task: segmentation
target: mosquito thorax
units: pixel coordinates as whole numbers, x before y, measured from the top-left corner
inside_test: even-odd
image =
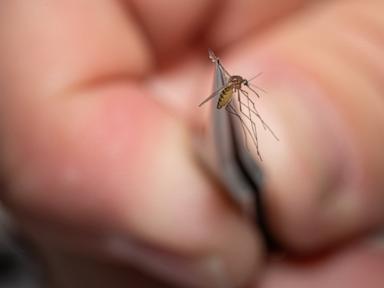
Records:
[[[236,89],[240,89],[242,84],[244,80],[241,76],[235,75],[234,75],[230,77],[228,83],[233,85]]]

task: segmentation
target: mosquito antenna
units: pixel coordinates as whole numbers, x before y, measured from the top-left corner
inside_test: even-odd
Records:
[[[260,96],[258,92],[251,88],[251,86],[263,92],[263,93],[267,93],[267,91],[260,87],[251,83],[250,82],[256,78],[262,75],[263,73],[261,72],[259,73],[253,77],[245,81],[245,86],[247,86],[251,91],[255,93],[258,98],[260,98]]]
[[[254,76],[249,79],[247,79],[247,82],[250,82],[256,78],[262,75],[263,73],[264,72],[259,72],[258,74]]]

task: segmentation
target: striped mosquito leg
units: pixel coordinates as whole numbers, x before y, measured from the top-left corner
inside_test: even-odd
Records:
[[[279,141],[279,139],[273,131],[269,126],[262,118],[258,112],[255,106],[255,104],[250,98],[248,95],[247,91],[240,89],[240,90],[247,98],[249,103],[251,104],[252,108],[250,109],[255,116],[259,119],[263,126],[264,130],[268,130],[277,141]],[[245,105],[245,103],[242,104]]]
[[[251,90],[259,99],[260,97],[260,95],[257,91],[250,87],[250,85],[253,85],[251,84],[246,86],[248,87],[247,88]],[[261,88],[256,86],[258,89],[265,93],[267,92],[265,90]]]
[[[252,129],[256,138],[257,138],[257,134],[256,125],[252,118],[252,114],[251,111],[254,112],[251,110],[250,103],[250,99],[248,95],[247,91],[239,89],[238,91],[238,97],[240,105],[241,108],[243,102],[241,100],[240,91],[241,91],[246,98],[248,103],[246,104],[248,105],[243,104],[248,110],[248,114],[252,127]]]
[[[245,106],[249,109],[250,113],[251,114],[255,114],[258,119],[259,117],[259,119],[263,126],[264,130],[266,130],[268,129],[268,125],[265,123],[256,109],[254,103],[250,98],[247,91],[240,89],[241,93],[246,97],[248,104],[241,102],[241,104]],[[253,117],[251,116],[250,116],[251,118]],[[252,108],[251,107],[252,104]],[[253,108],[253,110],[251,109]]]
[[[262,159],[260,151],[259,152],[258,137],[256,127],[256,126],[251,116],[251,114],[247,115],[242,109],[244,108],[241,106],[244,106],[248,108],[247,105],[242,102],[241,99],[239,91],[238,90],[238,95],[237,95],[239,103],[239,108],[241,115],[242,115],[250,122],[252,129],[252,131],[244,121],[243,119],[243,122],[247,129],[250,135],[256,149],[257,154],[261,161],[262,161]]]
[[[252,134],[254,139],[257,144],[257,153],[260,154],[259,152],[258,143],[258,138],[256,125],[252,118],[251,108],[241,100],[240,90],[238,90],[237,93],[239,95],[237,95],[239,103],[240,112],[248,119],[251,125],[253,134]],[[243,108],[243,106],[247,108],[248,112],[248,114],[244,113]],[[245,94],[246,97],[249,101],[249,98],[247,94]]]
[[[257,138],[253,137],[252,131],[250,130],[248,126],[244,121],[240,115],[241,114],[238,114],[235,108],[231,105],[231,101],[226,107],[226,110],[233,115],[237,117],[240,121],[242,125],[242,128],[244,133],[246,146],[247,150],[249,150],[248,146],[247,135],[246,137],[247,133],[245,132],[248,132],[251,137],[253,143],[256,149],[257,153],[258,156],[261,161],[263,161],[262,157],[260,153],[258,145]],[[244,116],[249,120],[250,120],[248,116],[245,113]]]
[[[241,123],[242,128],[243,132],[245,145],[247,150],[249,151],[248,143],[248,139],[246,131],[247,126],[245,125],[244,121],[241,117],[237,112],[235,108],[232,105],[230,101],[225,107],[226,111],[232,115],[238,118],[238,119]]]

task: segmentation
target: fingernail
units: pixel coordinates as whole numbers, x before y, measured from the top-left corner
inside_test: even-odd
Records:
[[[235,287],[227,275],[224,262],[217,256],[203,256],[181,255],[163,251],[159,249],[134,241],[121,240],[120,238],[109,238],[106,245],[108,253],[117,258],[127,262],[151,273],[155,276],[183,287],[203,287],[212,288],[216,287],[225,288]]]

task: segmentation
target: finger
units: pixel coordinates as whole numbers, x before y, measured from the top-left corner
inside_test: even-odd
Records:
[[[134,80],[148,73],[153,65],[145,40],[135,22],[113,1],[102,1],[98,3],[66,1],[58,3],[6,1],[1,4],[1,95],[1,168],[7,189],[2,198],[21,223],[26,223],[36,239],[66,245],[73,249],[86,238],[89,248],[98,243],[107,243],[124,256],[124,242],[128,248],[132,241],[142,243],[161,251],[165,250],[192,263],[186,267],[197,266],[206,272],[193,280],[212,286],[225,280],[230,285],[235,286],[243,284],[261,262],[261,247],[256,233],[222,198],[217,188],[210,184],[194,163],[187,145],[187,134],[182,123],[152,101],[149,94]],[[156,259],[159,267],[164,264]],[[146,261],[155,260],[147,256]]]
[[[161,288],[170,287],[176,287],[170,283],[164,281],[145,271],[139,271],[136,267],[128,265],[122,265],[122,263],[111,262],[110,259],[102,259],[99,257],[87,257],[71,251],[64,251],[45,246],[41,248],[43,256],[43,260],[51,275],[45,280],[44,285],[51,287],[69,287],[73,288],[92,287],[111,287],[115,288],[126,287],[144,287],[148,288],[157,287]]]
[[[267,36],[244,44],[233,55],[232,61],[225,64],[247,76],[263,70],[263,82],[256,83],[267,90],[268,94],[257,101],[259,112],[280,138],[278,143],[260,128],[260,144],[266,178],[265,196],[269,219],[274,232],[285,245],[302,252],[321,248],[360,235],[383,225],[384,185],[382,175],[384,160],[382,150],[384,143],[384,109],[382,81],[384,74],[382,30],[384,26],[380,12],[384,5],[376,1],[362,2],[326,2],[310,11]]]
[[[144,28],[145,33],[161,61],[174,61],[178,60],[184,51],[190,51],[192,46],[194,48],[201,46],[203,40],[209,43],[210,46],[221,47],[228,44],[245,37],[250,33],[259,30],[305,6],[312,1],[294,0],[276,0],[269,2],[247,0],[235,1],[216,1],[212,0],[208,1],[162,1],[146,0],[144,1],[132,0],[127,2],[134,10],[137,17]]]
[[[278,260],[272,260],[271,264],[267,270],[263,279],[256,287],[268,288],[305,287],[349,287],[353,288],[362,287],[381,287],[384,279],[383,273],[384,255],[384,251],[382,246],[365,243],[363,244],[356,244],[334,254],[321,257],[320,259],[316,259],[304,261],[290,259]]]
[[[251,33],[264,30],[272,25],[276,25],[285,18],[294,16],[295,12],[312,5],[314,1],[291,0],[275,0],[271,2],[263,1],[241,0],[239,1],[217,1],[214,12],[211,14],[212,20],[211,24],[207,30],[207,34],[205,38],[215,47],[221,47],[229,45],[248,38]]]
[[[207,18],[210,13],[212,6],[217,2],[213,0],[185,1],[182,2],[173,0],[173,1],[162,0],[158,1],[150,0],[131,0],[126,2],[132,6],[155,52],[162,58],[174,60],[180,58],[186,50],[190,50],[191,45],[196,46],[196,40],[204,30],[204,26],[207,22]]]
[[[279,21],[290,16],[301,9],[311,5],[313,1],[291,0],[275,0],[271,2],[243,0],[237,1],[160,1],[147,0],[143,1],[126,1],[133,7],[136,16],[142,25],[146,36],[151,44],[159,62],[163,64],[173,62],[177,65],[169,65],[151,78],[149,85],[157,99],[183,117],[190,119],[198,112],[190,107],[196,107],[196,101],[201,101],[207,91],[211,86],[211,77],[207,77],[212,69],[210,62],[206,60],[207,47],[218,48],[246,40],[249,36],[275,24]]]

